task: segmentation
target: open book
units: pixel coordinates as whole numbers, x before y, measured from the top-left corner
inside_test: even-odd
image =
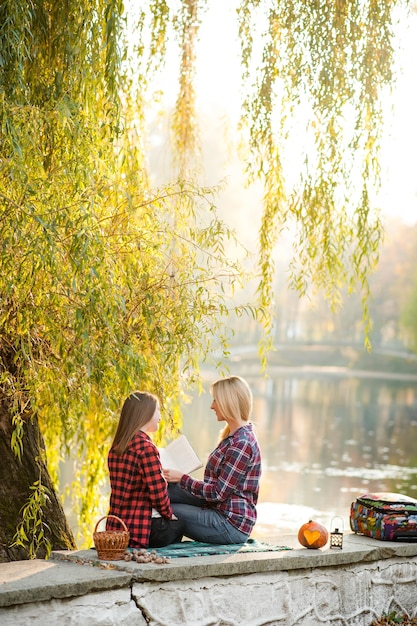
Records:
[[[158,448],[160,455],[161,463],[163,468],[179,470],[187,474],[202,467],[202,464],[199,458],[193,449],[185,435],[180,435],[179,437],[171,442],[164,448]]]

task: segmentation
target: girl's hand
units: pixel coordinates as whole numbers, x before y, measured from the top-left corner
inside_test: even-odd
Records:
[[[172,469],[169,469],[163,468],[163,474],[168,483],[176,483],[180,482],[181,479],[184,474],[180,471]]]

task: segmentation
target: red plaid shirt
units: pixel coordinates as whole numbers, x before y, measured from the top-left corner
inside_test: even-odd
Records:
[[[239,530],[249,535],[256,521],[256,506],[258,498],[261,469],[261,458],[259,446],[251,423],[239,428],[233,433],[220,442],[214,451],[210,454],[205,469],[203,481],[197,480],[187,475],[183,475],[179,484],[183,488],[192,494],[205,500],[207,506],[215,508],[226,517],[229,522]]]
[[[156,509],[164,518],[171,519],[172,511],[167,490],[167,484],[162,474],[162,469],[158,450],[149,437],[145,432],[139,431],[133,438],[123,455],[118,457],[111,448],[108,457],[108,464],[111,489],[109,514],[116,515],[124,521],[130,533],[129,547],[148,547],[151,524],[152,508]],[[111,518],[106,521],[106,529],[111,530],[121,530],[120,522]]]

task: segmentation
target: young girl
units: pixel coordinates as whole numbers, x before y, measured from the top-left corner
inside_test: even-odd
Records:
[[[249,421],[253,403],[251,390],[245,380],[236,375],[216,381],[210,388],[213,398],[211,408],[215,413],[218,421],[226,422],[219,444],[209,456],[202,481],[172,469],[164,469],[164,475],[169,483],[169,492],[173,510],[180,520],[184,521],[184,535],[195,540],[215,544],[245,543],[256,521],[256,509],[261,471],[261,458],[258,444],[252,425]]]
[[[162,474],[159,452],[147,433],[156,431],[160,420],[160,411],[158,398],[151,393],[136,391],[125,400],[114,439],[108,455],[108,464],[111,489],[109,514],[115,515],[123,520],[129,530],[130,538],[129,547],[136,548],[159,547],[181,541],[183,532],[183,524],[173,514],[167,490],[167,484]],[[107,530],[120,530],[120,523],[113,518],[108,518],[106,524]]]

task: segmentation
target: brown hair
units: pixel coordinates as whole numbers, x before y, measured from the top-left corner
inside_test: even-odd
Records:
[[[210,386],[210,391],[221,412],[225,417],[232,418],[239,417],[246,422],[249,421],[253,405],[253,398],[252,393],[248,384],[244,379],[238,376],[232,376],[217,380]],[[221,440],[227,437],[230,432],[228,423],[219,435]]]
[[[111,447],[118,456],[122,456],[129,444],[135,434],[152,418],[159,403],[157,396],[147,392],[135,391],[128,396],[123,405],[117,429]]]

